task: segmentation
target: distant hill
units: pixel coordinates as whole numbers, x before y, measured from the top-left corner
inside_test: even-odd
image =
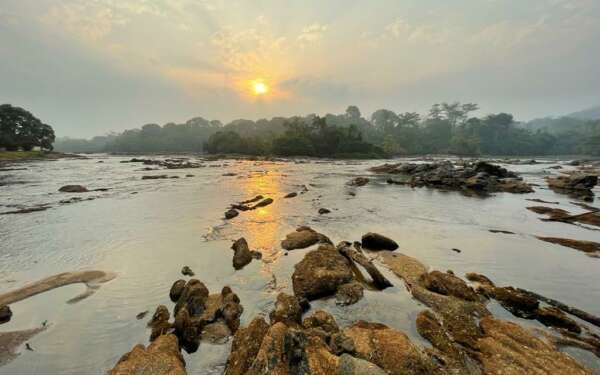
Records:
[[[572,113],[566,116],[566,117],[570,117],[585,120],[595,120],[600,119],[600,106],[596,106],[584,110]]]

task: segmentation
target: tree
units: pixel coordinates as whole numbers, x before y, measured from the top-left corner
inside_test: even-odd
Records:
[[[15,107],[9,104],[0,105],[0,148],[5,148],[8,150],[17,150],[20,148],[27,151],[31,150],[35,147],[39,147],[46,150],[52,150],[52,145],[55,139],[55,135],[51,126],[43,123],[31,113],[24,109],[19,107]]]

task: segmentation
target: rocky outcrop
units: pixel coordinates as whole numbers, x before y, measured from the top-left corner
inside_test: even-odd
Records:
[[[549,218],[541,220],[548,221],[555,221],[569,223],[577,223],[600,227],[600,210],[594,210],[580,214],[572,215],[567,211],[543,206],[535,206],[533,207],[527,207],[527,209],[537,213],[549,216]]]
[[[321,244],[318,249],[308,252],[302,261],[295,265],[295,269],[292,278],[293,289],[296,296],[306,298],[310,300],[316,299],[321,297],[335,294],[339,286],[349,282],[353,279],[353,274],[348,260],[337,251],[333,245],[325,244]]]
[[[336,375],[388,375],[384,370],[372,363],[352,356],[347,354],[341,354],[339,362],[339,366]]]
[[[444,295],[452,296],[469,301],[477,301],[477,296],[474,290],[470,287],[461,279],[450,273],[443,273],[439,271],[431,271],[433,272],[426,273],[421,276],[420,282],[427,290]]]
[[[263,318],[255,318],[247,327],[239,329],[234,336],[230,354],[227,364],[225,375],[242,375],[247,374],[255,359],[260,349],[264,338],[269,330],[269,326]]]
[[[377,289],[382,290],[388,287],[392,286],[391,282],[376,268],[372,261],[369,260],[362,252],[362,247],[358,247],[358,250],[351,248],[349,242],[341,241],[336,247],[339,252],[352,262],[353,261],[360,265],[365,269],[372,279],[373,284]]]
[[[409,177],[405,184],[418,187],[428,186],[429,187],[456,190],[467,190],[482,193],[504,192],[517,193],[528,193],[533,192],[531,186],[523,182],[516,174],[496,165],[481,161],[473,163],[466,163],[458,165],[448,161],[442,161],[433,163],[415,164],[411,163],[387,164],[371,168],[370,171],[377,173],[394,174],[401,174]]]
[[[234,250],[233,262],[233,267],[237,270],[241,269],[252,261],[252,259],[261,259],[262,255],[260,252],[250,250],[247,242],[244,237],[236,240],[230,249]]]
[[[11,310],[9,306],[0,306],[0,324],[2,324],[10,321],[13,315]]]
[[[600,257],[600,243],[591,241],[578,240],[561,238],[553,237],[546,237],[538,236],[537,238],[543,241],[567,247],[575,249],[583,252],[591,256]]]
[[[362,236],[361,243],[364,248],[371,250],[395,250],[398,248],[398,244],[394,240],[379,234],[370,232]]]
[[[180,352],[177,337],[171,334],[161,336],[156,340],[150,344],[147,348],[140,344],[135,346],[131,351],[123,356],[109,373],[109,375],[186,375],[185,362]]]
[[[548,177],[546,180],[550,188],[556,192],[566,194],[587,200],[592,199],[593,195],[592,189],[598,184],[598,175],[573,174],[575,175],[562,175],[554,177]]]
[[[82,193],[90,191],[85,187],[81,185],[66,185],[59,188],[59,192],[74,193]]]
[[[286,237],[281,243],[282,248],[286,250],[302,249],[308,247],[312,246],[318,243],[331,243],[331,241],[324,235],[317,232],[311,228],[306,226],[298,227],[295,232],[292,232],[286,235]]]

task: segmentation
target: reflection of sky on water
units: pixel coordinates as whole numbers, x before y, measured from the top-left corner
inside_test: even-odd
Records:
[[[35,279],[70,270],[97,269],[118,272],[118,278],[100,288],[91,298],[70,306],[64,302],[83,290],[78,284],[49,292],[11,306],[15,314],[13,321],[0,327],[4,330],[31,328],[48,319],[50,328],[30,341],[36,352],[24,352],[21,358],[0,369],[0,374],[102,373],[137,342],[146,343],[149,334],[143,321],[135,320],[136,313],[153,309],[161,303],[171,307],[167,292],[185,264],[215,293],[225,285],[230,285],[239,295],[245,310],[241,322],[246,325],[255,315],[268,313],[278,291],[291,291],[291,272],[307,250],[294,250],[285,257],[279,242],[298,225],[309,225],[336,241],[360,239],[361,234],[373,230],[397,239],[401,251],[441,270],[453,269],[459,276],[472,271],[484,273],[501,285],[513,285],[532,290],[600,315],[600,262],[573,250],[534,239],[533,234],[600,241],[599,232],[568,224],[543,222],[525,207],[538,204],[524,200],[534,198],[560,202],[560,207],[577,214],[583,210],[569,203],[571,199],[543,188],[544,165],[507,166],[526,173],[526,180],[543,185],[530,195],[499,194],[489,199],[466,197],[458,193],[387,185],[384,177],[372,177],[370,184],[356,189],[345,184],[356,175],[368,175],[367,167],[380,162],[293,163],[249,161],[208,162],[221,168],[142,172],[139,164],[119,163],[122,158],[110,157],[98,165],[95,160],[65,160],[27,165],[28,171],[13,171],[11,179],[30,183],[3,186],[0,192],[0,206],[55,203],[66,197],[56,192],[61,185],[80,183],[92,188],[109,187],[107,192],[88,193],[101,198],[91,201],[55,207],[40,213],[0,216],[0,291],[9,290]],[[423,307],[410,298],[400,281],[383,269],[395,286],[383,292],[366,292],[365,299],[354,306],[341,309],[332,299],[315,302],[312,307],[325,309],[333,313],[342,325],[361,319],[383,322],[402,330],[415,339],[414,318]],[[203,345],[198,353],[186,357],[190,373],[218,373],[229,347]],[[242,236],[264,256],[237,272],[233,270],[231,242]],[[275,199],[272,205],[242,213],[230,222],[221,219],[229,204],[259,195]],[[141,181],[142,174],[180,175],[181,179]],[[288,192],[299,191],[304,184],[310,190],[291,199],[282,199]],[[488,229],[510,230],[517,235],[491,234]],[[331,214],[317,215],[320,207],[331,209]],[[459,255],[450,249],[462,249]],[[230,171],[236,176],[222,176]]]

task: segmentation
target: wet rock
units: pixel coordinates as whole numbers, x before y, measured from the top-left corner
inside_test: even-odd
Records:
[[[356,186],[360,187],[365,185],[369,183],[369,178],[361,177],[357,177],[350,181],[349,185],[352,186]]]
[[[0,215],[18,214],[22,214],[36,212],[44,211],[52,207],[45,205],[39,205],[41,206],[37,206],[19,209],[17,210],[1,212]],[[64,201],[59,202],[64,204]]]
[[[191,277],[195,275],[194,273],[189,266],[184,266],[181,271],[181,273],[185,276],[189,276]]]
[[[185,362],[179,350],[178,338],[171,334],[161,336],[146,348],[142,344],[137,345],[128,353],[123,356],[109,373],[109,375],[138,375],[142,374],[153,375],[186,375]]]
[[[329,209],[324,208],[320,208],[318,211],[318,212],[320,215],[327,214],[331,212]]]
[[[538,198],[534,199],[527,199],[525,200],[534,202],[538,203],[551,204],[560,204],[559,202],[551,201],[546,201],[541,199],[537,199]]]
[[[318,328],[324,331],[327,335],[331,335],[340,331],[335,319],[332,315],[325,311],[321,310],[316,310],[313,314],[306,318],[302,322],[302,327],[306,329]]]
[[[353,274],[349,266],[349,261],[343,256],[331,245],[327,244],[323,244],[316,250],[311,251],[307,253],[302,261],[295,265],[295,269],[292,277],[292,281],[294,293],[297,297],[304,297],[310,300],[316,299],[320,297],[334,294],[340,286],[352,280]]]
[[[146,310],[144,311],[143,311],[137,314],[136,317],[137,320],[140,320],[145,318],[149,312],[150,311]]]
[[[489,286],[493,287],[495,286],[493,282],[488,278],[484,275],[476,273],[467,273],[465,276],[469,281],[476,282],[480,284]]]
[[[238,216],[239,214],[239,212],[238,211],[234,209],[229,209],[231,210],[226,211],[224,215],[224,217],[228,220],[229,220]]]
[[[269,326],[263,318],[255,318],[247,327],[239,329],[234,336],[230,354],[228,359],[226,368],[224,374],[229,375],[243,375],[247,374],[258,353],[264,338],[267,333]]]
[[[545,325],[548,326],[567,329],[567,330],[578,334],[581,332],[581,328],[574,320],[570,318],[559,309],[555,307],[549,306],[545,306],[547,307],[539,308],[536,312],[536,319]]]
[[[569,216],[569,212],[564,210],[550,207],[542,206],[530,206],[532,207],[527,207],[527,209],[538,214],[540,214],[547,215],[553,218],[557,218],[562,217]]]
[[[0,306],[0,324],[2,324],[10,321],[13,315],[11,310],[9,306]]]
[[[36,328],[18,331],[0,332],[0,367],[5,365],[12,361],[21,354],[17,352],[21,346],[33,337],[47,328],[46,326]]]
[[[339,355],[346,353],[354,355],[356,351],[353,340],[342,332],[336,332],[331,335],[330,342],[329,346],[332,353]]]
[[[512,287],[498,287],[493,290],[493,298],[497,300],[500,304],[512,313],[513,315],[524,318],[533,318],[539,306],[539,301],[535,298]]]
[[[348,354],[342,354],[340,358],[339,365],[338,369],[336,373],[338,375],[388,375],[384,370],[372,363],[362,359],[356,358]]]
[[[272,325],[278,322],[282,322],[288,326],[299,326],[301,323],[301,318],[303,310],[299,303],[298,299],[294,296],[289,295],[281,292],[277,297],[274,310],[270,312],[269,316],[271,324]]]
[[[504,374],[509,375],[532,374],[578,374],[592,375],[593,371],[579,364],[569,355],[559,352],[556,347],[539,339],[525,329],[514,323],[496,319],[491,316],[482,318],[480,324],[485,336],[478,341],[478,358],[481,362],[484,374]]]
[[[351,281],[353,282],[346,283],[339,286],[335,295],[336,300],[336,304],[344,306],[351,305],[358,302],[362,298],[364,293],[364,289],[362,285],[355,281]]]
[[[412,343],[408,337],[403,333],[379,323],[371,323],[363,321],[359,321],[343,331],[345,335],[349,337],[353,340],[356,351],[356,357],[369,361],[380,367],[391,375],[422,374],[428,374],[436,372],[438,367],[433,360]]]
[[[88,192],[89,190],[85,187],[81,185],[66,185],[59,188],[59,192],[74,193],[79,193]]]
[[[282,248],[286,250],[302,249],[316,244],[320,242],[323,243],[331,243],[331,241],[325,236],[319,233],[308,227],[304,226],[300,227],[294,232],[287,234],[285,239],[281,243]]]
[[[148,180],[161,179],[165,179],[170,178],[166,175],[144,175],[143,177],[142,175],[142,180]]]
[[[181,293],[181,295],[174,308],[174,315],[176,315],[181,308],[185,306],[192,317],[193,316],[198,316],[203,313],[209,294],[207,287],[199,280],[195,279],[191,279],[186,284]]]
[[[148,323],[148,327],[153,327],[163,322],[168,322],[169,318],[170,320],[170,315],[169,311],[166,306],[162,305],[159,305],[155,311],[151,319]]]
[[[364,235],[363,234],[361,241],[362,247],[371,250],[395,250],[398,248],[398,244],[393,240],[389,238],[379,234],[370,232]]]
[[[295,192],[291,192],[284,196],[284,198],[293,198],[297,196],[299,194]]]
[[[252,251],[249,249],[248,244],[245,238],[241,238],[234,242],[231,248],[234,252],[233,261],[233,267],[237,270],[241,269],[252,261],[252,259],[260,259],[262,255],[260,252]]]
[[[169,296],[172,302],[177,302],[181,296],[185,287],[186,283],[186,281],[182,279],[180,279],[173,283],[169,293]]]
[[[490,229],[491,230],[487,230],[492,233],[509,234],[516,234],[513,232],[504,230]]]
[[[572,175],[568,176],[564,175],[554,177],[548,177],[547,179],[548,185],[552,188],[562,189],[567,190],[591,190],[597,185],[598,181],[598,177],[594,175]]]
[[[543,241],[575,249],[586,253],[590,255],[600,255],[600,243],[591,241],[578,240],[561,238],[553,237],[544,237],[538,236],[537,238]]]
[[[427,289],[436,293],[453,296],[462,299],[470,301],[475,301],[477,297],[476,293],[461,279],[451,274],[438,271],[433,271],[422,275],[420,282]]]
[[[253,206],[252,205],[251,209],[254,209],[267,206],[273,203],[273,199],[271,198],[268,198],[264,199]]]

